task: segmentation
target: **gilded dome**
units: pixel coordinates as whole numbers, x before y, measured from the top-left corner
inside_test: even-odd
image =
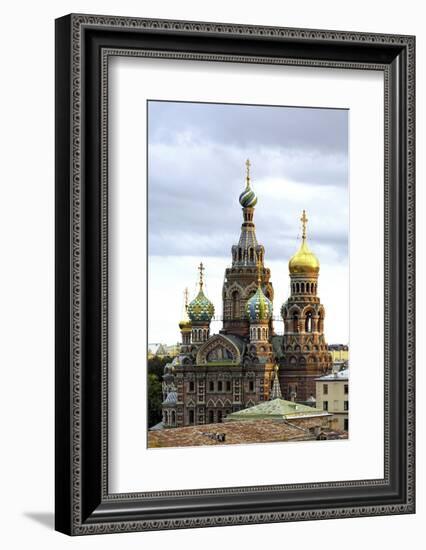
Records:
[[[204,294],[202,288],[200,288],[199,292],[195,299],[190,302],[188,306],[188,314],[192,322],[203,321],[210,322],[214,314],[214,306],[208,299]]]
[[[179,327],[182,332],[190,332],[192,329],[192,324],[190,319],[189,318],[187,319],[182,319],[179,323]]]
[[[307,244],[306,229],[307,219],[305,210],[304,209],[300,220],[302,223],[302,242],[300,247],[296,254],[289,260],[289,268],[290,274],[310,274],[319,272],[320,266],[318,258],[312,253]]]
[[[303,274],[318,273],[320,268],[320,264],[318,258],[312,253],[307,244],[304,238],[300,247],[297,253],[290,259],[289,264],[289,270],[291,274]]]
[[[260,283],[255,294],[247,301],[246,306],[246,312],[250,322],[263,321],[268,321],[272,317],[273,307],[272,302],[266,297],[261,288]]]
[[[192,329],[192,325],[191,321],[188,316],[188,290],[189,289],[185,288],[184,295],[184,303],[182,320],[179,323],[179,327],[182,333],[183,332],[190,332]]]

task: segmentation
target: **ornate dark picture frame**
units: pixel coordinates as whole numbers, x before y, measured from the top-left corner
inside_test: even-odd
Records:
[[[406,36],[179,21],[157,20],[88,15],[69,15],[56,20],[56,530],[72,535],[334,518],[414,513],[414,305],[415,37]],[[108,58],[117,55],[183,59],[363,69],[383,71],[385,86],[384,200],[385,220],[385,314],[384,318],[385,348],[384,479],[323,483],[219,488],[148,493],[112,494],[108,493],[107,444],[108,366],[107,293],[107,195],[108,191],[107,146],[108,103],[107,90]]]

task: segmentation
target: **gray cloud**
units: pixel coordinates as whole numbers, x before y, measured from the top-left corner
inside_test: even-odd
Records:
[[[315,149],[322,152],[339,152],[346,155],[348,140],[347,111],[342,109],[328,109],[240,105],[173,102],[149,102],[149,143],[175,143],[179,135],[190,133],[195,143],[201,144],[208,140],[218,143],[232,145],[243,148],[255,146],[297,150]]]
[[[188,255],[230,258],[230,248],[238,239],[242,217],[238,197],[244,186],[244,161],[248,156],[252,162],[253,187],[259,198],[255,216],[258,239],[265,246],[268,259],[288,259],[296,250],[301,208],[307,208],[312,230],[310,240],[314,252],[321,251],[321,258],[330,262],[346,261],[348,229],[347,212],[348,178],[347,139],[347,110],[248,107],[160,102],[149,102],[149,254],[160,256]]]

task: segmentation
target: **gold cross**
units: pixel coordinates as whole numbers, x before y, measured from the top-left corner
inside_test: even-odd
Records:
[[[305,210],[303,210],[302,216],[300,219],[300,220],[302,223],[302,239],[305,240],[306,238],[306,225],[308,221]]]
[[[251,164],[249,159],[247,159],[245,165],[246,163],[246,177],[247,185],[249,185],[250,177],[250,170]]]
[[[185,310],[187,310],[188,306],[188,301],[189,297],[188,288],[186,287],[184,291],[184,300]]]
[[[200,274],[200,279],[199,281],[200,285],[200,289],[202,288],[203,284],[203,273],[205,269],[202,262],[201,261],[199,268],[198,267]]]

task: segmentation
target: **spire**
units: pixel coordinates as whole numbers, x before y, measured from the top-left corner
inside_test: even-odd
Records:
[[[278,399],[282,399],[282,396],[281,389],[278,377],[278,372],[279,368],[278,365],[275,365],[274,370],[274,376],[272,388],[269,399],[271,400]]]

